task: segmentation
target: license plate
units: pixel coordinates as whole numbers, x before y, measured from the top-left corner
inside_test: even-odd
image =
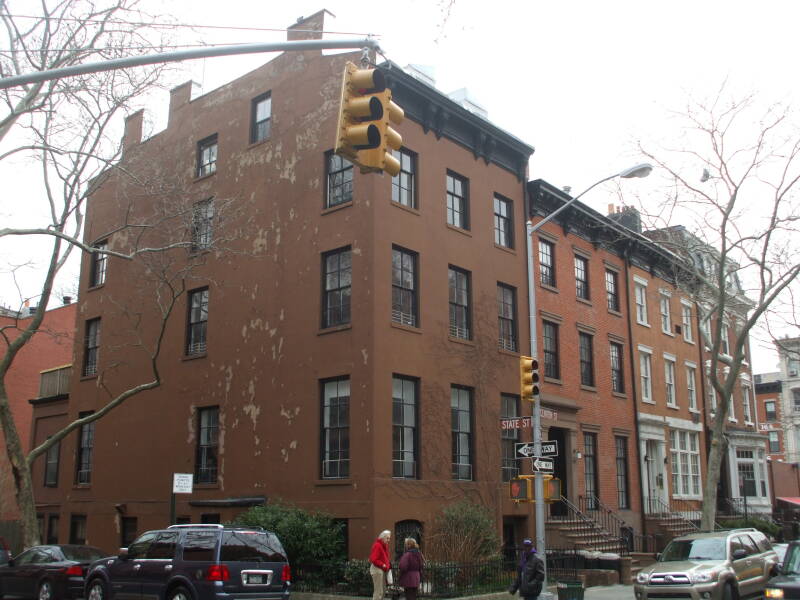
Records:
[[[265,583],[264,575],[260,574],[247,574],[247,584],[261,584]]]

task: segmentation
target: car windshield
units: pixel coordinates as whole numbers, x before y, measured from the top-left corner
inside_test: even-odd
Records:
[[[109,555],[100,549],[95,547],[74,545],[76,546],[63,546],[62,549],[64,556],[67,560],[79,562],[91,562],[102,558]]]
[[[725,560],[726,556],[725,547],[725,538],[703,538],[692,540],[673,540],[667,547],[663,553],[660,560],[663,562],[672,561],[697,560]]]
[[[243,530],[234,530],[232,531],[225,531],[220,552],[220,561],[253,562],[281,562],[286,561],[285,551],[276,536],[268,532]]]
[[[800,545],[791,544],[787,550],[781,573],[789,575],[800,575]]]

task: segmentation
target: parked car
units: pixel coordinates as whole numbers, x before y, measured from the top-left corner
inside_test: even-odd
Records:
[[[84,575],[90,563],[109,554],[96,547],[81,545],[41,545],[31,547],[10,560],[0,568],[0,598],[36,598],[40,600],[73,599],[82,597],[84,588]]]
[[[0,537],[0,566],[6,565],[11,557],[10,551],[6,543],[4,538]]]
[[[762,595],[767,582],[773,573],[778,560],[766,535],[753,528],[709,532],[698,532],[674,538],[659,556],[656,563],[644,569],[637,575],[634,590],[637,600],[646,600],[650,598],[676,598],[720,600],[733,600]]]
[[[778,562],[781,563],[783,562],[788,548],[788,543],[773,543],[772,546],[778,557]]]
[[[767,599],[800,598],[800,541],[792,541],[787,546],[786,553],[779,572],[777,576],[768,581],[765,591],[765,596]]]
[[[121,549],[118,555],[99,560],[91,565],[86,577],[85,596],[88,600],[110,600],[139,597],[172,600],[228,600],[242,598],[251,598],[261,600],[288,600],[290,589],[290,570],[286,554],[278,537],[274,533],[255,527],[234,527],[213,524],[209,525],[174,525],[166,529],[145,532],[126,549]]]

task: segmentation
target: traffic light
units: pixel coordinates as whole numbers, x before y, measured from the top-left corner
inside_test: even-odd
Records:
[[[519,501],[533,501],[533,481],[532,476],[523,476],[510,479],[510,496],[512,500]]]
[[[546,503],[553,503],[561,500],[561,480],[557,478],[551,477],[549,478],[545,477],[544,482],[544,499]]]
[[[522,400],[535,401],[540,392],[539,381],[539,365],[538,360],[527,356],[521,356],[519,365],[520,375],[520,395]]]
[[[384,171],[395,177],[400,171],[400,162],[392,156],[391,150],[399,150],[402,145],[402,137],[391,127],[389,123],[399,124],[404,118],[404,110],[393,102],[391,90],[386,89],[385,78],[379,69],[360,69],[351,62],[347,61],[343,77],[335,153],[348,159],[360,167],[362,172],[377,172]]]

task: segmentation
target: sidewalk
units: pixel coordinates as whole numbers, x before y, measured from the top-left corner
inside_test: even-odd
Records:
[[[619,584],[608,586],[598,586],[586,588],[584,595],[584,600],[633,600],[635,597],[632,585],[623,585]]]

